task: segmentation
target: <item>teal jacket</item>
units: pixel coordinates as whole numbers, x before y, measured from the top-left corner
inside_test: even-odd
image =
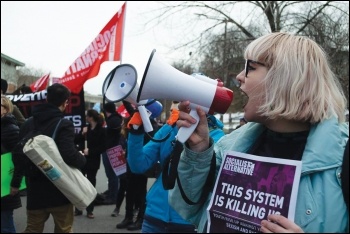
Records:
[[[346,124],[338,124],[336,117],[317,124],[312,125],[309,134],[302,158],[302,171],[298,193],[294,222],[302,228],[304,232],[322,233],[349,232],[349,219],[348,212],[343,197],[340,179],[342,160],[345,147],[349,134],[349,126]],[[215,149],[216,155],[216,176],[217,176],[225,150],[232,150],[240,152],[247,152],[265,128],[262,124],[254,123],[249,123],[223,137],[204,152],[196,153],[187,148],[182,153],[178,168],[178,172],[182,183],[183,188],[190,200],[195,201],[199,199],[199,195],[209,171],[210,159]],[[177,183],[174,189],[169,192],[169,203],[183,218],[198,226],[198,232],[205,232],[204,228],[207,221],[207,216],[206,209],[209,204],[211,193],[204,205],[197,205],[191,206],[181,199],[181,195]]]

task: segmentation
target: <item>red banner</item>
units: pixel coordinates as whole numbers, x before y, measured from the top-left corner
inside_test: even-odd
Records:
[[[83,87],[84,83],[88,80],[98,75],[100,69],[100,65],[105,61],[120,61],[121,59],[123,36],[125,16],[126,4],[125,2],[120,9],[112,18],[97,36],[78,58],[72,63],[65,73],[63,77],[60,78],[59,83],[66,85],[70,89],[72,93],[79,93]]]
[[[44,75],[36,81],[30,85],[30,87],[32,91],[32,92],[36,92],[44,90],[47,88],[48,83],[50,75],[50,73],[45,75]]]

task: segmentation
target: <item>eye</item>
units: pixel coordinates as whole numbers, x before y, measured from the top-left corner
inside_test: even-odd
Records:
[[[255,70],[257,69],[250,64],[254,64],[252,63],[248,63],[247,67],[248,71]]]

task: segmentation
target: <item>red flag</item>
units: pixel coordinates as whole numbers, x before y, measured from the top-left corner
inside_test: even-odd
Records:
[[[40,91],[45,90],[48,84],[49,79],[50,75],[50,73],[45,75],[44,75],[36,81],[30,85],[30,89],[31,87],[32,92],[36,92]]]
[[[84,83],[89,79],[94,77],[98,75],[100,69],[100,65],[105,61],[119,61],[121,60],[124,24],[126,5],[126,1],[120,9],[112,18],[97,36],[78,58],[72,63],[59,82],[65,85],[70,89],[72,93],[79,93],[83,87]]]

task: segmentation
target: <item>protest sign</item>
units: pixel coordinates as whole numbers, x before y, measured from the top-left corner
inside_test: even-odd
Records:
[[[121,145],[116,145],[118,146],[115,146],[106,150],[106,153],[113,169],[116,175],[118,176],[126,172],[126,164],[125,153]]]
[[[14,167],[12,160],[12,156],[11,152],[7,152],[9,153],[2,154],[1,157],[1,197],[3,197],[10,194],[10,189],[12,177],[13,177]],[[19,190],[25,189],[26,187],[25,178],[23,177]]]
[[[293,221],[301,171],[301,161],[257,156],[231,151],[227,151],[219,172],[210,203],[207,209],[208,215],[208,222],[207,233],[215,232],[226,233],[232,232],[245,233],[245,232],[254,233],[259,232],[261,220],[266,220],[269,214],[280,214]]]

